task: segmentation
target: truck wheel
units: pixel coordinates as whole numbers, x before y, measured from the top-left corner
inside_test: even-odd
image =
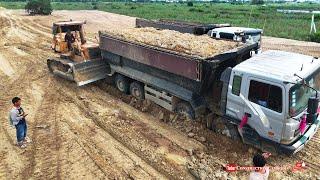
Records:
[[[227,124],[227,127],[229,131],[231,137],[230,137],[232,140],[239,141],[241,140],[241,137],[238,131],[237,125],[229,124]]]
[[[144,89],[143,85],[141,83],[137,82],[132,82],[130,85],[130,94],[136,98],[140,100],[143,100],[145,98]]]
[[[129,81],[125,76],[118,74],[117,74],[115,78],[115,84],[119,91],[123,92],[124,93],[128,94],[129,90]]]
[[[179,114],[180,115],[187,117],[187,118],[194,119],[194,111],[190,104],[186,102],[180,102],[176,105],[175,110],[175,112]]]

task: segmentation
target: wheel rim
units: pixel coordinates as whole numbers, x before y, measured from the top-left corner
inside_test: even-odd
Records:
[[[136,97],[140,97],[140,95],[141,95],[139,90],[137,89],[139,88],[133,88],[132,92],[133,90],[132,95]]]
[[[181,108],[178,109],[178,114],[188,117],[189,114],[188,113],[185,109]]]
[[[118,81],[117,85],[119,90],[122,91],[124,90],[124,82],[122,81]]]

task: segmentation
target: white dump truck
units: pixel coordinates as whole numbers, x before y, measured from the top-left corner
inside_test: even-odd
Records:
[[[207,116],[206,121],[207,127],[252,145],[266,151],[292,154],[302,149],[319,128],[318,103],[317,91],[320,86],[320,60],[314,57],[293,53],[278,51],[269,51],[263,52],[251,58],[250,53],[257,45],[245,43],[241,44],[236,48],[221,52],[211,57],[201,57],[184,54],[180,52],[132,41],[128,41],[105,32],[99,32],[99,46],[89,49],[87,54],[93,54],[90,59],[86,58],[85,61],[75,61],[72,56],[63,56],[58,59],[52,58],[47,61],[50,71],[54,74],[77,82],[80,86],[109,76],[113,78],[116,86],[123,93],[130,94],[138,99],[148,99],[169,110],[186,115],[193,119],[203,115]],[[308,118],[303,118],[306,113]],[[241,123],[242,128],[238,128]]]
[[[320,60],[314,57],[293,53],[277,51],[266,51],[243,62],[230,69],[227,74],[231,77],[225,79],[228,86],[227,91],[225,116],[232,121],[237,122],[246,114],[249,118],[247,124],[243,131],[243,138],[244,142],[248,141],[250,145],[255,143],[263,149],[276,151],[291,154],[301,150],[317,131],[319,127],[318,106],[318,98],[317,91],[320,87]],[[307,114],[307,121],[305,129],[301,130],[301,125],[304,113]]]

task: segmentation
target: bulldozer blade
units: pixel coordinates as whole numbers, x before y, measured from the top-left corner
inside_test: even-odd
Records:
[[[72,68],[73,72],[74,81],[76,82],[78,86],[80,86],[106,78],[109,69],[110,69],[106,62],[102,60],[91,60],[93,61],[88,61],[74,64]]]
[[[106,78],[107,75],[110,70],[110,68],[105,61],[101,60],[93,60],[81,62],[74,62],[67,59],[63,59],[59,58],[60,59],[48,59],[47,62],[49,70],[55,75],[68,80],[76,82],[78,86],[81,86],[98,80]]]

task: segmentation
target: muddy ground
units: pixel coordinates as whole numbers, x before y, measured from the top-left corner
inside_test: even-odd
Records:
[[[94,41],[97,31],[109,28],[120,28],[133,27],[135,23],[135,18],[97,11],[55,11],[52,16],[26,16],[23,11],[17,11],[0,9],[0,156],[0,179],[198,179],[247,179],[250,172],[225,173],[221,167],[228,163],[234,163],[245,166],[251,165],[251,158],[257,150],[207,130],[202,122],[198,121],[182,120],[153,104],[149,102],[137,102],[129,96],[123,95],[107,82],[102,81],[78,88],[75,83],[51,76],[46,66],[46,59],[51,56],[58,56],[51,51],[51,28],[52,22],[60,20],[87,20],[86,33]],[[302,172],[293,172],[289,170],[270,172],[270,179],[313,179],[320,178],[319,167],[320,132],[319,131],[302,151],[291,157],[283,156],[271,156],[268,163],[272,166],[294,165],[297,161],[304,160],[309,168]],[[24,109],[29,115],[27,119],[29,137],[34,141],[27,148],[22,150],[16,146],[15,129],[9,126],[8,119],[8,112],[11,107],[10,99],[15,96],[22,96]],[[277,49],[293,51],[316,56],[320,56],[320,44],[268,37],[263,37],[263,49]]]

